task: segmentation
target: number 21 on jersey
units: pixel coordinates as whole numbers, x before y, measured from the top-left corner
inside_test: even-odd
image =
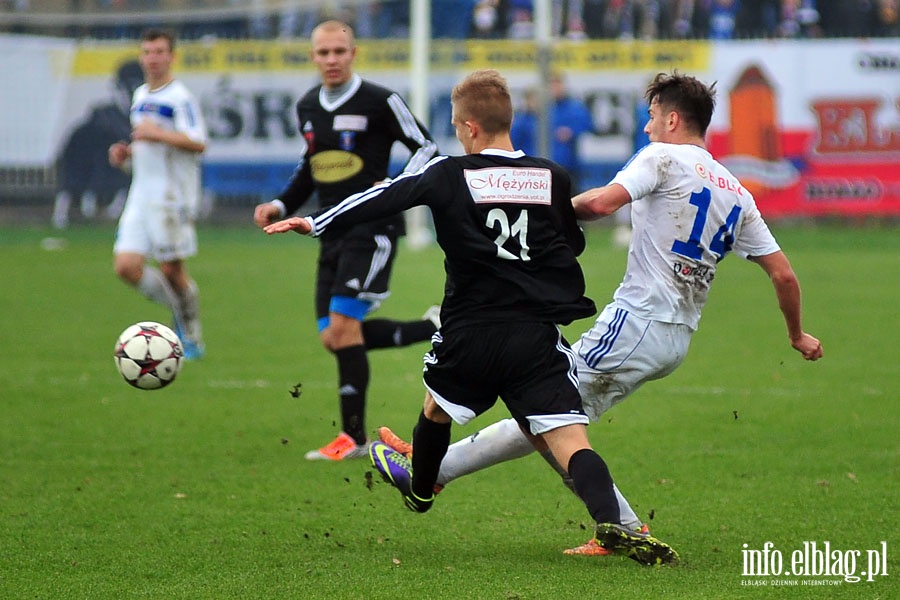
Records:
[[[497,255],[500,259],[530,261],[528,254],[529,248],[527,241],[528,219],[528,213],[526,209],[522,209],[515,221],[510,225],[510,218],[504,210],[499,208],[493,208],[487,213],[486,226],[495,231],[499,225],[499,234],[494,241],[497,247]],[[508,242],[510,248],[515,251],[511,252],[507,247]]]
[[[696,260],[701,260],[703,251],[702,236],[706,225],[711,199],[711,192],[707,187],[699,192],[692,193],[689,201],[691,205],[696,206],[697,210],[692,228],[687,241],[675,240],[671,249],[674,253]],[[734,204],[724,223],[720,225],[708,245],[708,250],[717,257],[716,262],[720,262],[731,249],[734,241],[734,232],[741,210],[740,206]]]

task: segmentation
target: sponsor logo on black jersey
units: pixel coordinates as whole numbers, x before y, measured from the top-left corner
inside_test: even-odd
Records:
[[[308,148],[308,153],[312,153],[315,152],[314,143],[315,139],[315,135],[311,124],[308,120],[304,125],[302,129],[303,136],[307,144]]]
[[[340,140],[339,144],[340,148],[344,150],[349,151],[353,150],[355,146],[355,133],[351,131],[341,131],[340,134]]]
[[[315,181],[321,183],[335,183],[345,181],[357,175],[363,168],[363,162],[360,157],[352,153],[340,150],[325,150],[310,156],[311,175]]]
[[[368,127],[368,117],[364,115],[335,115],[333,122],[333,129],[336,131],[366,131]]]

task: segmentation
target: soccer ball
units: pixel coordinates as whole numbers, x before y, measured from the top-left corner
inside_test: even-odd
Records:
[[[116,366],[126,382],[139,389],[150,390],[162,388],[174,381],[180,369],[183,358],[183,348],[180,340],[170,328],[157,322],[148,321],[134,324],[125,329],[116,341],[115,354]]]

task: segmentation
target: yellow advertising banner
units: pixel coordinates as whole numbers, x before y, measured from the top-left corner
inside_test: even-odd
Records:
[[[664,71],[676,68],[688,72],[706,71],[709,67],[712,45],[704,41],[632,42],[606,41],[558,41],[551,47],[552,67],[572,71]],[[308,41],[231,41],[221,40],[213,42],[179,42],[176,48],[177,70],[184,73],[237,73],[275,71],[313,71]],[[531,41],[469,41],[434,41],[431,47],[431,68],[436,71],[458,70],[468,71],[480,68],[495,68],[503,72],[536,69],[539,48]],[[138,57],[137,43],[116,44],[84,45],[79,48],[73,66],[73,74],[77,76],[106,75],[124,60]],[[355,67],[361,72],[400,71],[409,69],[410,45],[404,41],[360,41]]]

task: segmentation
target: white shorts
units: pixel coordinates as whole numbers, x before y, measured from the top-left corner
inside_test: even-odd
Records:
[[[193,221],[187,217],[184,210],[173,204],[145,206],[128,201],[119,221],[114,248],[114,254],[134,253],[163,262],[187,258],[197,254],[197,240],[196,231]]]
[[[611,303],[604,308],[592,327],[572,346],[575,352],[580,391],[585,412],[592,421],[598,420],[602,414],[634,392],[645,382],[664,377],[674,371],[686,356],[693,331],[686,325],[668,323],[643,319],[623,308]]]

